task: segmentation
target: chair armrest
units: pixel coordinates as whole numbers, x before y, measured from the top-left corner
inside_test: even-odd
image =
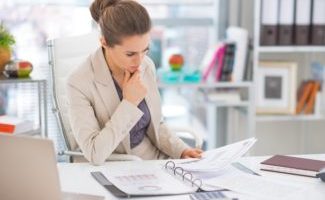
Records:
[[[114,153],[110,155],[107,160],[110,161],[136,161],[143,160],[139,157],[134,155],[122,154],[121,154]],[[72,151],[64,150],[66,151],[62,151],[58,152],[58,155],[77,156],[83,157],[83,153],[80,151]]]
[[[143,160],[139,157],[134,155],[124,154],[118,154],[114,153],[110,155],[107,160],[110,161],[136,161]]]
[[[65,150],[58,152],[58,155],[63,156],[61,155],[74,156],[83,156],[83,153],[79,151],[74,151]]]
[[[193,130],[189,128],[184,127],[170,126],[171,131],[174,132],[184,132],[188,133],[193,136],[193,137],[195,141],[195,148],[202,148],[203,140],[202,136],[200,136],[202,135]]]

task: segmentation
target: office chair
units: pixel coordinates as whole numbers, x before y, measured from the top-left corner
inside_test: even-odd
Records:
[[[49,65],[51,69],[52,79],[53,101],[54,106],[53,111],[55,114],[62,134],[65,142],[66,150],[59,152],[59,155],[68,155],[71,162],[81,162],[86,161],[78,146],[71,129],[69,122],[67,108],[67,96],[65,86],[67,77],[87,56],[98,48],[99,44],[99,32],[93,32],[88,34],[79,36],[60,38],[48,40]],[[121,154],[112,154],[107,160],[142,160],[138,157],[133,155]],[[202,140],[198,134],[192,133],[196,142],[196,146],[199,147],[202,145]]]

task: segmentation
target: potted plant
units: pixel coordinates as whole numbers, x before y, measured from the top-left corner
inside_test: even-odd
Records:
[[[11,57],[11,48],[14,43],[15,45],[15,40],[13,36],[5,27],[1,22],[0,27],[0,72],[3,72],[4,70],[5,65],[10,61]]]

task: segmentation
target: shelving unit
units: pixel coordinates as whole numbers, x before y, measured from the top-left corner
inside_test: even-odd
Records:
[[[174,93],[185,98],[188,111],[189,115],[193,115],[197,118],[202,118],[206,134],[207,148],[209,149],[214,148],[252,136],[254,120],[252,88],[252,82],[241,82],[237,83],[223,82],[205,84],[207,83],[189,84],[185,83],[175,84],[167,84],[159,83],[159,88],[162,95],[163,103],[171,99],[175,102],[175,97],[165,97],[165,93]],[[216,0],[174,0],[176,1],[162,0],[153,1],[147,0],[140,1],[147,8],[152,19],[154,26],[164,27],[169,30],[172,29],[167,35],[178,35],[176,42],[168,37],[168,43],[172,43],[171,48],[180,47],[187,63],[192,65],[189,67],[197,67],[202,61],[205,52],[212,44],[216,44],[223,36],[226,21],[224,13],[226,1]],[[216,90],[223,90],[234,89],[239,90],[242,97],[241,101],[235,102],[206,101],[206,94],[211,91]],[[242,116],[246,122],[247,128],[240,131],[240,135],[235,137],[231,133],[231,126],[234,126],[234,119],[231,119],[232,112]],[[150,11],[158,8],[164,11],[164,15],[155,15],[158,13],[150,13]],[[198,123],[196,119],[187,119],[188,126],[193,126]],[[195,37],[195,44],[189,44],[187,40],[185,40]],[[181,123],[183,121],[175,118],[169,119],[174,122]],[[163,54],[169,55],[164,48]],[[194,35],[185,35],[190,31]],[[165,29],[160,32],[166,33]],[[162,67],[167,64],[162,63]],[[163,40],[161,45],[165,44]],[[177,112],[176,109],[171,112]]]
[[[37,92],[38,106],[37,110],[39,118],[38,125],[39,123],[39,127],[34,130],[19,134],[20,135],[27,135],[32,136],[39,135],[44,138],[48,137],[47,118],[47,95],[46,97],[47,92],[46,91],[47,83],[46,79],[38,78],[34,77],[26,78],[6,78],[5,76],[1,75],[0,76],[0,84],[24,84],[29,83],[36,84],[38,93]],[[28,106],[30,105],[25,105]]]
[[[258,45],[257,50],[259,53],[313,53],[318,52],[322,53],[325,52],[325,46],[259,46]]]
[[[250,82],[240,82],[236,83],[226,82],[221,82],[217,83],[208,83],[210,84],[205,83],[201,83],[187,84],[183,83],[175,84],[171,84],[159,83],[158,87],[163,89],[164,88],[183,88],[196,89],[200,89],[219,88],[247,88],[252,86],[252,83]]]
[[[257,116],[256,119],[257,122],[268,122],[285,121],[312,121],[325,120],[325,117],[320,115],[266,115],[262,116]]]
[[[318,132],[310,126],[322,126],[325,117],[320,114],[312,114],[310,115],[256,115],[255,120],[256,121],[254,133],[261,142],[257,142],[256,154],[278,154],[317,153],[323,144],[316,145],[312,143],[320,139],[308,139],[307,134],[311,132],[314,133]],[[310,60],[313,59],[314,54],[325,54],[325,46],[260,46],[260,30],[261,20],[260,22],[261,6],[262,0],[255,0],[254,23],[254,38],[253,71],[256,72],[258,68],[258,63],[265,57],[270,61],[273,57],[276,61],[279,57],[283,59],[287,57],[287,61],[294,61],[298,63],[298,72],[297,76],[298,81],[309,78],[306,72],[310,70],[307,68],[310,64]],[[256,81],[259,74],[255,73],[254,74],[253,80]],[[313,145],[318,146],[315,150],[311,149]],[[316,137],[315,133],[310,137]],[[299,86],[300,82],[297,82],[297,86]],[[321,136],[321,132],[317,135]],[[267,147],[264,147],[269,144],[271,144]]]
[[[153,29],[152,29],[154,45],[159,45],[155,50],[153,57],[160,55],[163,63],[157,63],[159,62],[154,60],[158,68],[166,66],[167,57],[174,52],[181,52],[184,56],[186,61],[190,66],[188,67],[197,67],[203,58],[205,51],[210,47],[209,44],[216,44],[220,36],[219,26],[222,15],[219,10],[219,7],[222,2],[221,0],[205,0],[201,1],[191,0],[190,1],[178,0],[173,1],[165,0],[150,1],[146,0],[139,0],[146,7],[153,22]],[[159,52],[158,48],[165,49]],[[189,40],[194,42],[189,44]],[[193,48],[194,45],[197,48]]]
[[[173,26],[212,26],[214,23],[213,19],[209,18],[199,18],[201,19],[193,18],[188,18],[174,19],[169,18],[165,19],[153,19],[153,23],[158,25]]]
[[[207,119],[204,126],[208,134],[206,133],[207,149],[210,149],[222,146],[229,143],[234,142],[247,137],[252,137],[252,130],[254,123],[254,114],[253,110],[254,110],[253,98],[252,93],[253,87],[252,83],[248,82],[237,83],[223,82],[218,83],[214,83],[208,84],[204,83],[194,84],[164,84],[160,83],[158,87],[163,90],[170,89],[176,90],[180,92],[184,90],[188,90],[192,92],[200,92],[194,95],[193,94],[194,98],[188,98],[188,101],[190,101],[190,105],[196,106],[204,109],[204,114],[203,118]],[[216,102],[197,100],[199,95],[203,95],[203,99],[205,99],[206,92],[209,90],[213,90],[216,89],[229,89],[246,90],[246,97],[239,102],[232,102],[214,101]],[[238,131],[232,130],[234,127],[235,120],[231,115],[235,110],[238,115],[243,115],[246,121],[246,127],[241,130],[239,136],[233,133]]]

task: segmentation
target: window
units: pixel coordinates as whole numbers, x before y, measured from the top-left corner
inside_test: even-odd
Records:
[[[49,72],[47,47],[46,43],[48,38],[52,38],[70,35],[76,35],[89,32],[92,28],[92,20],[88,8],[89,0],[63,0],[59,1],[49,0],[2,0],[0,7],[0,20],[11,32],[15,36],[16,44],[14,47],[13,57],[16,59],[24,59],[32,62],[34,67],[32,75],[43,77],[49,80],[50,75]],[[7,99],[5,112],[10,115],[14,115],[25,118],[32,119],[38,124],[38,114],[34,108],[38,109],[37,86],[33,84],[20,83],[15,85],[7,84],[1,86],[2,94],[6,94]],[[49,103],[48,106],[48,130],[49,138],[54,140],[57,151],[64,148],[55,117],[51,111],[52,107],[51,103],[52,97],[50,93],[51,89],[48,88],[49,93],[47,98]]]

